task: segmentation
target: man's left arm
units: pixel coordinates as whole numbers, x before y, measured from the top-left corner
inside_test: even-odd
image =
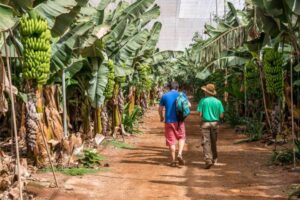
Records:
[[[224,118],[224,108],[222,104],[222,102],[220,102],[220,119],[223,120]]]

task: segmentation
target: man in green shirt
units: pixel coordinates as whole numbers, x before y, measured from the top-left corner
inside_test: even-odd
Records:
[[[204,151],[205,168],[208,169],[217,162],[217,148],[216,144],[217,140],[218,124],[220,119],[224,117],[224,109],[221,101],[215,97],[216,93],[215,86],[214,84],[208,84],[200,88],[205,92],[205,98],[201,99],[199,103],[197,108],[197,112],[199,112],[202,124],[201,125],[202,139],[203,153]]]

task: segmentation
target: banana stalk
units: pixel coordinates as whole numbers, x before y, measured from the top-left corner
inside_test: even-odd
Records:
[[[129,96],[128,94],[129,102],[129,106],[128,111],[129,109],[129,115],[131,115],[133,113],[135,105],[135,96],[136,90],[134,86],[131,86],[129,90]]]
[[[36,99],[37,97],[36,107],[37,113],[43,113],[43,86],[39,85],[36,90]]]
[[[101,114],[102,130],[102,134],[106,136],[107,134],[109,120],[108,119],[108,115],[106,102],[105,102],[102,109]]]
[[[100,108],[96,108],[95,113],[94,128],[95,126],[94,131],[95,136],[96,134],[100,134],[102,131],[102,124],[101,115],[102,109]]]
[[[120,112],[118,99],[119,93],[119,88],[120,88],[119,84],[116,84],[114,89],[113,106],[113,126],[116,130],[116,127],[120,127],[121,123],[121,117]]]

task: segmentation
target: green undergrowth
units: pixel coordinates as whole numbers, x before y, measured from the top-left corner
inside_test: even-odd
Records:
[[[78,160],[84,167],[93,168],[98,165],[100,165],[100,162],[106,159],[107,158],[97,152],[95,149],[85,149],[84,152],[83,156],[78,159],[80,160]]]
[[[142,133],[139,129],[139,121],[142,117],[143,115],[142,110],[140,106],[135,106],[133,111],[130,115],[129,112],[129,105],[128,103],[125,107],[125,110],[122,117],[122,122],[124,126],[125,131],[130,134],[138,134]]]
[[[292,197],[300,198],[300,185],[296,185],[296,187],[295,187],[293,192],[289,194],[288,200],[292,200],[294,198]]]
[[[248,138],[241,140],[237,142],[234,143],[237,144],[252,142],[258,141],[262,138],[264,131],[264,125],[262,122],[262,115],[258,118],[253,118],[255,119],[247,118],[246,118],[242,121],[243,123],[246,127],[246,129],[245,133],[248,137]]]
[[[289,149],[285,149],[277,151],[273,151],[271,159],[272,164],[279,165],[289,165],[293,163],[294,156],[293,155],[293,150],[288,148]],[[297,163],[298,162],[300,161],[300,141],[295,141],[296,149],[295,154]]]
[[[118,149],[134,149],[135,147],[133,145],[123,142],[115,140],[107,140],[103,142],[103,145],[107,146],[109,145],[114,147]]]
[[[54,168],[54,171],[57,172],[62,173],[66,175],[73,176],[79,176],[87,174],[93,174],[99,172],[106,172],[112,170],[109,168],[97,168],[97,169],[81,167],[82,168]],[[40,170],[40,171],[45,173],[48,172],[52,172],[52,169],[49,167],[48,167]]]

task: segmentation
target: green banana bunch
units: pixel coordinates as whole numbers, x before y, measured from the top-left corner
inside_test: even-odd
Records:
[[[246,63],[246,71],[245,75],[247,80],[252,80],[253,78],[256,82],[258,75],[258,70],[256,66],[253,62],[254,61],[250,61]]]
[[[34,80],[40,85],[45,84],[48,78],[50,68],[51,48],[50,43],[51,37],[51,33],[49,29],[48,30],[48,25],[47,21],[38,16],[34,15],[34,17],[23,16],[20,21],[20,25],[21,41],[23,45],[24,49],[24,60],[23,73],[23,77],[28,80]]]
[[[115,77],[114,64],[112,60],[108,60],[107,66],[109,70],[108,76],[108,80],[104,93],[105,98],[108,99],[112,98],[113,96],[114,87],[115,83]]]
[[[283,70],[282,68],[284,63],[283,62],[283,55],[273,49],[266,49],[264,55],[264,60],[263,58],[264,63],[264,67],[263,69],[265,74],[266,82],[266,86],[267,92],[271,94],[275,94],[276,96],[281,97],[283,94],[284,83],[283,82]]]
[[[21,29],[21,34],[24,36],[28,36],[33,35],[35,34],[40,35],[48,30],[48,26],[47,21],[46,21],[42,19],[35,18],[29,19],[29,17],[25,16],[23,16],[20,21]],[[51,38],[51,33],[50,36]]]
[[[137,66],[137,70],[139,75],[139,80],[142,87],[145,91],[150,91],[152,87],[153,83],[153,81],[150,77],[149,74],[150,76],[150,66],[145,64],[142,64]]]

